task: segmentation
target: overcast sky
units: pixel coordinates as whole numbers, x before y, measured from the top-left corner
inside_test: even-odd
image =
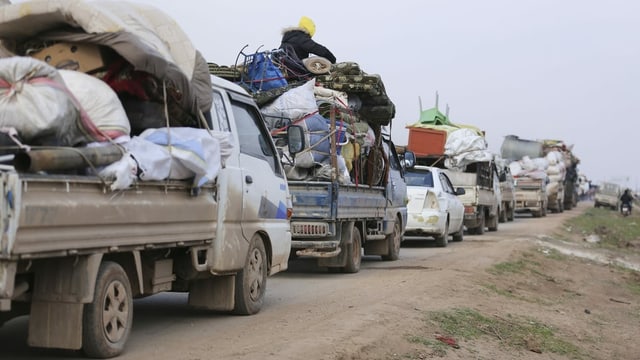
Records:
[[[440,109],[444,112],[448,103],[453,123],[474,125],[485,130],[490,150],[499,153],[504,136],[511,134],[527,139],[560,139],[574,146],[574,153],[582,160],[579,169],[594,181],[613,180],[634,187],[640,186],[640,171],[636,168],[640,129],[637,118],[640,113],[640,1],[626,0],[435,0],[356,2],[340,0],[308,1],[294,0],[266,1],[136,0],[154,5],[173,16],[208,61],[224,65],[233,65],[242,46],[249,45],[246,52],[278,48],[283,27],[296,25],[301,15],[309,16],[315,21],[317,29],[314,39],[331,49],[339,61],[355,61],[366,72],[380,74],[397,111],[392,127],[393,140],[400,145],[408,143],[406,126],[419,120],[419,97],[425,109],[434,106],[436,92],[440,93]]]

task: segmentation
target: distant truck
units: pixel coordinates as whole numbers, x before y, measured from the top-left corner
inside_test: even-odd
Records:
[[[529,213],[534,217],[543,217],[547,215],[547,205],[548,197],[546,191],[546,178],[520,177],[514,177],[515,185],[515,213]]]
[[[562,212],[567,208],[572,208],[577,203],[577,165],[579,161],[573,154],[570,146],[559,140],[537,140],[537,141],[522,139],[514,135],[505,136],[501,149],[501,156],[505,159],[511,161],[512,173],[521,180],[527,176],[531,181],[526,182],[527,189],[531,190],[533,184],[542,185],[540,180],[545,179],[546,207],[543,211],[534,210],[536,205],[522,206],[522,211],[529,211],[536,216],[544,216],[547,211],[556,212]],[[533,201],[532,193],[524,194],[529,202]]]
[[[464,189],[464,194],[459,196],[465,208],[464,219],[464,223],[469,233],[480,235],[484,233],[486,228],[490,231],[497,231],[501,209],[501,196],[499,180],[496,167],[494,161],[482,161],[468,164],[464,171],[458,171],[448,170],[447,174],[455,187]]]
[[[620,198],[622,194],[622,187],[616,183],[608,182],[602,182],[597,188],[595,192],[594,199],[594,205],[596,208],[601,207],[607,207],[616,210],[620,207]]]

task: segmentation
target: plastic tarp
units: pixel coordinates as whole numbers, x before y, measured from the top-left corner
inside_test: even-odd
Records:
[[[206,61],[194,47],[186,35],[173,19],[154,7],[137,3],[121,1],[44,0],[43,0],[0,6],[0,36],[6,49],[13,51],[17,44],[35,38],[45,41],[58,41],[76,43],[89,43],[109,47],[125,59],[138,70],[149,73],[178,91],[180,95],[176,100],[183,109],[195,115],[200,111],[206,112],[210,110],[212,102],[211,82]]]
[[[215,179],[223,163],[229,155],[233,146],[230,133],[184,127],[186,128],[170,128],[148,129],[139,136],[134,136],[129,142],[122,144],[128,153],[119,161],[110,165],[101,171],[100,175],[115,179],[111,190],[125,189],[138,179],[144,181],[149,181],[171,179],[188,179],[193,178],[193,187],[199,187]]]
[[[450,133],[447,137],[445,145],[445,153],[448,157],[445,161],[445,166],[451,169],[463,169],[466,165],[474,162],[491,161],[494,156],[487,148],[487,144],[485,138],[477,134],[473,129],[463,128]]]

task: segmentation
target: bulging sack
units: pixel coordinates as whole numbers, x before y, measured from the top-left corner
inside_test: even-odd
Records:
[[[63,79],[55,68],[42,61],[29,57],[15,57],[0,59],[0,127],[10,127],[16,129],[20,137],[25,143],[50,145],[71,146],[77,143],[82,135],[78,132],[77,123],[79,116],[79,110],[74,104]]]

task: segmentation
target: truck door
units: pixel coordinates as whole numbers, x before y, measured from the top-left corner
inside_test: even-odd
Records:
[[[266,230],[275,247],[277,240],[290,238],[290,232],[287,214],[287,209],[291,207],[286,180],[274,145],[257,108],[252,102],[252,98],[230,94],[231,106],[236,125],[240,151],[240,158],[241,180],[243,189],[242,204],[242,234],[248,242],[257,231]],[[282,241],[283,246],[290,247],[289,243]],[[283,253],[279,250],[274,249],[273,254]]]

